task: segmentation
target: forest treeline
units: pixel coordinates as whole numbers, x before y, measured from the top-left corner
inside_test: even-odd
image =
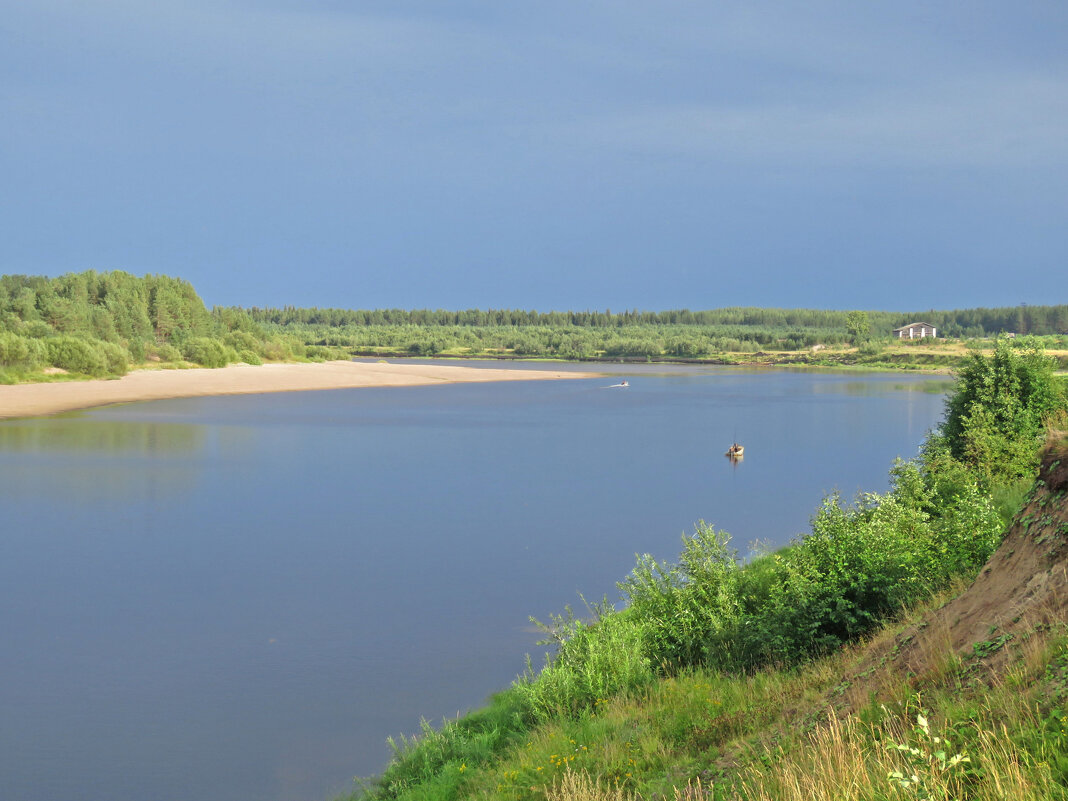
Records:
[[[541,312],[517,310],[356,310],[307,308],[207,307],[188,281],[161,275],[135,276],[122,271],[86,272],[55,276],[0,275],[0,383],[27,380],[49,370],[97,377],[121,375],[136,364],[223,366],[238,361],[257,364],[265,360],[316,360],[363,355],[537,357],[576,360],[609,359],[745,361],[764,351],[799,354],[779,361],[824,364],[955,364],[960,354],[886,354],[892,328],[918,320],[934,324],[945,337],[982,338],[1004,332],[1062,337],[1068,346],[1068,305],[914,312],[854,312],[802,309],[723,308],[714,310]],[[861,346],[847,354],[841,349],[849,344]],[[840,348],[834,357],[819,348]]]
[[[262,323],[335,327],[402,326],[473,327],[622,328],[636,326],[695,326],[734,329],[766,329],[833,332],[846,337],[848,311],[736,307],[697,311],[685,309],[664,311],[560,311],[542,312],[512,309],[466,310],[461,311],[384,309],[370,310],[349,310],[333,308],[300,308],[288,306],[280,309],[251,307],[247,312],[253,320]],[[917,321],[933,323],[944,336],[956,338],[983,337],[1010,332],[1022,335],[1068,334],[1068,305],[1053,306],[1022,306],[941,311],[932,310],[906,313],[866,311],[874,336],[889,336],[893,329]]]
[[[960,361],[960,354],[887,354],[893,329],[918,320],[934,324],[945,338],[980,339],[1003,333],[1064,338],[1046,345],[1068,345],[1068,305],[903,313],[871,311],[857,312],[799,309],[726,308],[713,310],[541,312],[503,309],[454,311],[421,309],[348,310],[328,308],[241,309],[257,324],[293,334],[309,344],[344,348],[357,355],[542,357],[572,360],[610,359],[747,361],[766,351],[794,353],[796,357],[774,356],[776,362],[816,364],[927,365],[950,366]],[[859,349],[848,354],[819,352],[821,348],[840,348],[857,345]]]
[[[131,365],[152,362],[177,365],[196,364],[213,368],[240,361],[257,364],[265,360],[344,358],[345,352],[319,346],[308,347],[297,336],[280,330],[266,331],[240,310],[222,309],[209,310],[188,281],[161,275],[134,276],[120,271],[99,272],[90,271],[51,278],[40,276],[0,275],[0,383],[10,383],[49,368],[96,377],[124,375]]]

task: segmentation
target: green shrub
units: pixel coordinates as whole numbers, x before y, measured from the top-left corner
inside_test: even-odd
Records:
[[[1065,408],[1066,400],[1062,385],[1053,374],[1054,363],[1034,340],[1023,340],[1010,344],[1009,340],[999,339],[991,356],[973,353],[959,373],[956,388],[947,400],[942,433],[952,455],[979,471],[986,483],[1010,482],[1033,473],[1037,463],[1044,419]]]
[[[49,363],[66,371],[97,377],[102,377],[108,374],[108,365],[103,352],[87,340],[71,336],[58,336],[45,339]]]
[[[117,344],[109,342],[97,342],[96,348],[104,362],[106,374],[113,376],[125,375],[128,371],[130,362],[130,356],[127,350]]]
[[[947,585],[954,576],[973,574],[986,562],[1000,541],[1004,528],[989,496],[981,491],[973,479],[942,495],[917,462],[902,462],[892,472],[893,489],[885,495],[863,494],[853,508],[844,507],[837,496],[827,497],[813,518],[811,533],[797,541],[793,549],[761,561],[762,578],[755,593],[752,582],[743,581],[745,613],[728,667],[765,665],[774,662],[795,663],[811,655],[825,652],[872,631],[881,621]]]
[[[238,357],[235,351],[216,339],[205,337],[193,337],[183,343],[181,349],[182,355],[189,361],[211,368],[221,368],[232,362],[237,361]]]
[[[19,330],[20,335],[37,339],[41,339],[52,336],[56,333],[54,329],[45,322],[38,320],[24,322]]]
[[[304,357],[309,360],[320,362],[332,359],[338,358],[338,353],[336,349],[324,346],[316,345],[306,346]]]
[[[177,347],[167,343],[162,343],[154,346],[155,353],[162,362],[175,362],[184,360],[182,354]]]
[[[0,332],[0,366],[14,367],[22,369],[33,369],[46,363],[48,356],[46,346],[39,340],[8,332]]]
[[[407,352],[414,356],[432,356],[443,352],[451,347],[451,343],[442,337],[437,337],[410,343],[407,347]],[[532,345],[527,349],[522,344],[518,344],[515,351],[518,354],[533,354],[539,352],[538,346]]]
[[[901,462],[892,469],[892,490],[886,494],[863,493],[853,507],[845,506],[835,494],[824,500],[812,521],[811,532],[786,549],[743,565],[729,546],[729,537],[700,522],[692,537],[685,537],[678,564],[660,563],[645,555],[620,587],[628,606],[622,613],[608,611],[592,626],[556,620],[562,645],[555,658],[536,679],[528,676],[526,691],[538,715],[567,714],[592,702],[595,674],[607,675],[606,684],[623,690],[639,686],[653,669],[671,671],[700,664],[730,670],[751,669],[773,664],[794,664],[868,634],[883,620],[948,584],[954,576],[973,573],[986,562],[999,542],[1004,528],[991,500],[965,468],[951,464],[933,471],[920,462]],[[943,456],[944,451],[931,450],[931,458]]]
[[[703,351],[702,344],[694,339],[683,337],[673,337],[666,343],[666,353],[676,356],[690,358],[699,356]]]
[[[648,555],[641,556],[631,575],[619,585],[634,617],[643,621],[650,654],[654,664],[675,667],[706,662],[715,649],[722,647],[725,635],[737,626],[740,612],[739,580],[740,568],[736,553],[729,548],[729,536],[700,521],[693,536],[683,537],[683,549],[677,565],[658,562]]]
[[[663,352],[661,344],[657,341],[633,339],[622,339],[609,342],[605,349],[605,356],[632,356],[653,358],[661,356]]]
[[[534,720],[543,721],[593,708],[598,701],[621,693],[633,691],[650,683],[655,675],[649,655],[644,627],[636,624],[637,619],[633,613],[607,612],[592,624],[569,620],[567,631],[559,633],[563,641],[555,655],[548,658],[545,667],[536,675],[529,668],[524,680],[516,682],[513,688]]]
[[[303,356],[304,352],[304,346],[288,337],[275,337],[263,343],[260,352],[263,358],[274,361],[282,361],[289,360]]]
[[[140,339],[131,339],[126,346],[129,353],[131,363],[138,364],[145,362],[147,357],[146,348],[146,343]]]
[[[858,347],[858,354],[864,357],[875,357],[884,353],[885,349],[885,343],[877,340],[867,340]]]
[[[258,353],[261,346],[260,341],[253,335],[245,331],[230,331],[223,339],[223,343],[240,353],[246,351]]]
[[[239,360],[250,365],[262,365],[263,362],[259,355],[253,351],[247,350],[239,351]]]
[[[812,532],[802,540],[790,559],[783,562],[782,580],[767,604],[752,615],[753,624],[745,632],[745,653],[758,662],[780,660],[792,663],[812,653],[822,653],[871,631],[877,621],[929,590],[923,562],[927,549],[927,517],[923,512],[900,502],[896,497],[866,495],[853,510],[842,507],[836,495],[825,500],[812,521]]]

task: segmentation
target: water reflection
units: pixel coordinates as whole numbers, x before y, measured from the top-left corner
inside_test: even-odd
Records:
[[[0,453],[79,452],[90,452],[101,455],[118,454],[136,454],[158,456],[181,454],[188,455],[202,448],[204,443],[204,429],[200,426],[185,424],[143,423],[125,421],[117,422],[88,419],[79,414],[41,419],[6,421],[0,424]]]
[[[813,381],[812,392],[816,394],[843,394],[855,397],[869,397],[885,395],[889,393],[912,393],[941,395],[949,391],[954,385],[953,380],[930,379],[905,383],[866,379],[866,380],[833,381],[825,383]]]
[[[85,505],[109,499],[137,504],[146,499],[152,504],[164,497],[189,493],[194,489],[212,438],[204,427],[199,425],[101,420],[81,413],[59,417],[0,422],[0,498],[30,498],[45,495],[43,501],[50,504],[76,502]]]

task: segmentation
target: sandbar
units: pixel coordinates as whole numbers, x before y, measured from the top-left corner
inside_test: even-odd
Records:
[[[354,362],[341,360],[318,363],[273,363],[256,366],[234,365],[225,368],[159,369],[137,370],[117,379],[57,382],[0,386],[0,418],[39,416],[114,404],[184,397],[371,387],[393,387],[471,382],[591,378],[598,374],[571,371],[470,367],[444,364],[440,365]]]

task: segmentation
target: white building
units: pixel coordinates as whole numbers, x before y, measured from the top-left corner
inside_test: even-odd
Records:
[[[931,324],[923,322],[915,322],[893,330],[893,335],[902,339],[906,338],[910,339],[930,337],[937,338],[936,328]]]

